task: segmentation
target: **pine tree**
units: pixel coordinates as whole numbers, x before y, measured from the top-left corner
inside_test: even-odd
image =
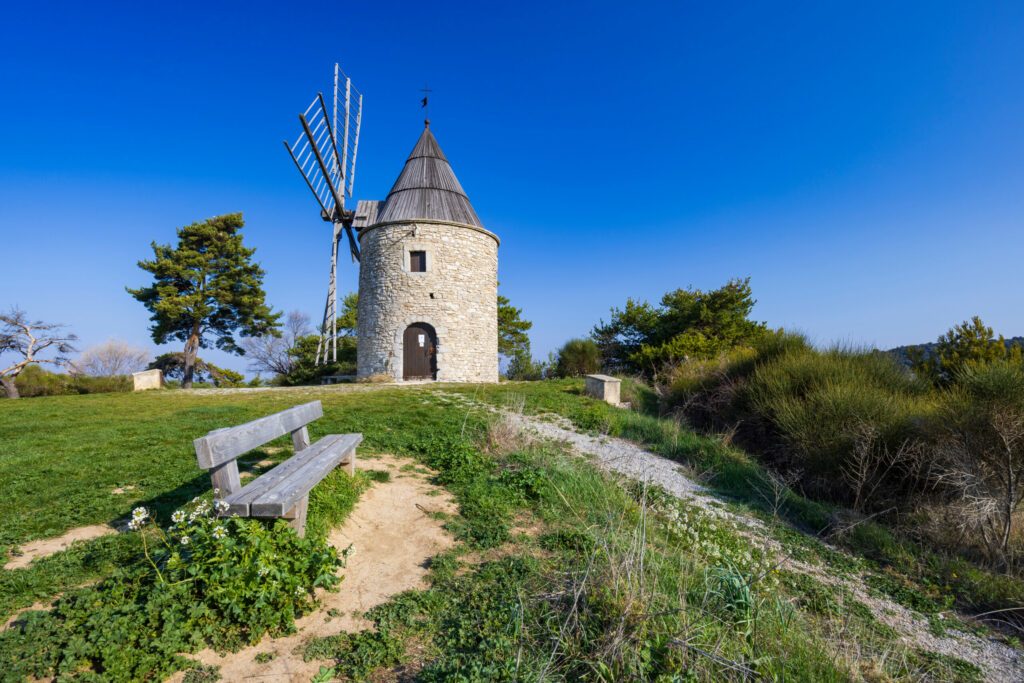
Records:
[[[497,298],[498,326],[498,348],[499,354],[509,357],[514,357],[518,354],[529,353],[530,344],[527,332],[532,328],[532,322],[522,319],[522,309],[513,307],[510,303],[509,299],[499,294]]]
[[[915,349],[911,354],[911,359],[917,372],[941,384],[952,382],[964,369],[982,366],[999,361],[1005,361],[1018,364],[1022,362],[1022,348],[1017,344],[1008,344],[1003,335],[996,336],[992,328],[987,326],[979,316],[973,316],[970,321],[965,321],[955,326],[939,337],[932,352],[928,354]]]
[[[344,337],[355,337],[357,333],[357,322],[358,292],[350,292],[343,297],[341,304],[341,311],[337,318],[336,324],[339,336]]]
[[[240,230],[244,224],[241,212],[216,217],[186,226],[177,231],[178,245],[174,248],[153,242],[154,260],[138,262],[139,267],[155,276],[151,286],[126,290],[151,312],[151,335],[157,345],[172,340],[185,341],[182,388],[191,388],[198,349],[213,346],[238,355],[245,353],[235,341],[235,334],[254,336],[277,333],[279,313],[273,313],[266,303],[262,286],[264,270],[251,260],[256,250],[244,247]]]

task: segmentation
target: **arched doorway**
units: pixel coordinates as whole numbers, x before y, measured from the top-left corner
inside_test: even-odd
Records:
[[[405,329],[403,337],[403,379],[436,379],[437,373],[437,338],[435,330],[431,325],[424,323],[414,323]]]

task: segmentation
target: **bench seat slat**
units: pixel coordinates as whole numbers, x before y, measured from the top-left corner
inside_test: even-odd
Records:
[[[328,435],[284,461],[247,484],[238,491],[224,498],[230,507],[226,514],[236,514],[242,516],[249,516],[251,502],[291,473],[305,465],[308,461],[317,457],[326,449],[330,449],[343,435]]]
[[[362,440],[362,434],[345,434],[322,449],[319,454],[312,457],[303,458],[303,463],[276,480],[272,484],[249,503],[249,515],[256,517],[280,517],[286,514],[318,483],[347,458],[354,457],[355,449]],[[316,443],[298,454],[303,455],[321,442]]]

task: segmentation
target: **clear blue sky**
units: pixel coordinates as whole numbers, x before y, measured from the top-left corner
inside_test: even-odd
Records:
[[[715,287],[733,276],[752,276],[758,320],[802,330],[820,344],[840,341],[886,347],[933,339],[953,324],[976,313],[1007,336],[1024,334],[1021,263],[1024,252],[1024,3],[909,2],[703,3],[427,3],[337,2],[311,3],[48,3],[9,4],[0,25],[0,304],[18,304],[37,317],[67,322],[87,346],[113,336],[149,346],[146,311],[122,289],[146,282],[135,262],[150,255],[149,241],[171,241],[178,226],[220,213],[244,211],[246,239],[266,269],[268,297],[274,308],[320,314],[327,277],[329,234],[280,142],[296,135],[296,117],[318,89],[328,90],[333,62],[339,61],[366,96],[356,189],[359,198],[383,199],[421,130],[420,87],[430,83],[433,129],[486,226],[501,236],[500,289],[531,318],[537,356],[588,329],[628,296],[651,299],[681,286]],[[344,262],[341,290],[355,289],[356,269]],[[213,352],[206,355],[241,370],[246,362]]]

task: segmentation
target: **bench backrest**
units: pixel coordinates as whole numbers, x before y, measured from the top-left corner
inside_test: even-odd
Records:
[[[199,467],[205,470],[217,468],[236,459],[247,452],[283,435],[291,433],[297,450],[309,444],[308,434],[304,426],[323,416],[321,401],[313,401],[238,426],[211,431],[208,435],[194,440],[196,455]]]

